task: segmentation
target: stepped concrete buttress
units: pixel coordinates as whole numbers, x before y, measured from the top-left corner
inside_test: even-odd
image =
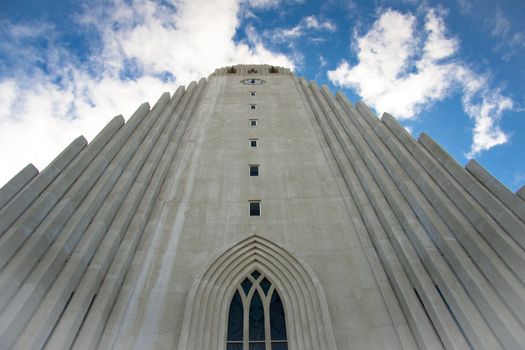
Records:
[[[0,349],[159,349],[226,350],[227,310],[237,284],[255,267],[270,277],[283,298],[289,350],[368,349],[524,349],[525,334],[525,188],[513,193],[473,160],[463,168],[426,133],[415,140],[390,114],[378,119],[364,103],[352,104],[345,96],[294,75],[289,69],[264,65],[241,65],[219,68],[207,78],[162,95],[154,105],[142,104],[126,122],[118,115],[89,143],[79,136],[41,172],[29,164],[0,190]],[[261,216],[250,216],[249,202],[260,201]],[[259,165],[259,176],[250,176],[249,165]]]

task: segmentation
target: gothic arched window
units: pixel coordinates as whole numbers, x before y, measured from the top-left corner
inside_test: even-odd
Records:
[[[227,350],[288,350],[284,309],[280,296],[275,288],[266,276],[256,270],[246,277],[238,287],[231,301],[229,311],[228,319]]]

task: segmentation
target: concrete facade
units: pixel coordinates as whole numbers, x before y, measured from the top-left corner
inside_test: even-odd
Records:
[[[142,104],[125,124],[121,116],[115,117],[90,144],[80,136],[40,173],[30,164],[0,190],[0,349],[226,349],[228,307],[236,287],[254,268],[267,275],[280,293],[285,311],[289,349],[522,349],[525,342],[525,203],[523,193],[513,194],[473,160],[464,169],[425,133],[415,140],[387,113],[380,120],[363,104],[352,105],[343,94],[336,94],[294,75],[288,69],[263,65],[241,65],[218,69],[208,78],[162,95],[155,105]],[[261,216],[249,216],[249,201],[260,201]],[[263,79],[264,83],[249,86],[240,82],[245,79]],[[259,165],[259,176],[249,176],[249,165]],[[251,147],[250,140],[257,140],[257,147]]]

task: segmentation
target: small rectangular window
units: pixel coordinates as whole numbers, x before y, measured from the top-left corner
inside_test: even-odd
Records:
[[[261,214],[261,205],[260,201],[250,201],[249,204],[250,216],[260,216]]]
[[[250,119],[250,126],[254,127],[258,125],[257,124],[258,120],[256,119]]]
[[[258,139],[250,139],[250,147],[252,148],[256,148],[258,145]]]
[[[250,108],[251,110],[255,110],[257,107],[257,105],[255,104],[250,104]]]
[[[256,96],[256,92],[254,91],[250,91],[250,96]]]
[[[259,176],[259,165],[255,164],[249,166],[249,172],[250,176]]]

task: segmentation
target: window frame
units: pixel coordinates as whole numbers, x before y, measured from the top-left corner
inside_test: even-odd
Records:
[[[260,217],[262,214],[262,205],[260,200],[250,200],[249,203],[249,216],[252,217]],[[258,209],[257,207],[258,213],[258,215],[252,214],[252,204],[258,204]]]
[[[259,144],[259,139],[254,138],[250,138],[249,141],[249,146],[251,149],[256,148],[258,148]],[[253,142],[255,143],[252,143]]]
[[[242,321],[243,329],[242,340],[229,340],[229,329],[227,329],[225,341],[227,350],[229,344],[242,344],[242,350],[248,350],[251,344],[265,344],[265,350],[271,350],[274,344],[285,344],[288,349],[289,341],[286,320],[286,314],[281,295],[282,295],[272,281],[266,274],[262,273],[257,269],[254,269],[242,279],[234,291],[230,299],[228,306],[227,328],[228,328],[231,320],[232,314],[231,306],[237,292],[240,297],[242,305]],[[262,304],[264,321],[264,340],[254,340],[250,339],[250,315],[252,300],[257,292]],[[282,317],[284,329],[283,328],[284,339],[272,339],[272,326],[271,311],[273,295],[276,294],[281,306]],[[262,283],[265,279],[268,285],[265,293]],[[247,287],[244,285],[247,280],[251,284]],[[240,317],[237,313],[235,316]]]
[[[250,104],[249,107],[250,105],[250,110],[257,110],[257,104]]]
[[[258,119],[257,119],[251,118],[253,119],[249,119],[250,125],[252,127],[257,127],[258,125]]]
[[[261,175],[260,172],[260,165],[258,164],[249,164],[249,176],[252,177],[259,177]],[[256,169],[256,175],[252,175],[252,168]]]

